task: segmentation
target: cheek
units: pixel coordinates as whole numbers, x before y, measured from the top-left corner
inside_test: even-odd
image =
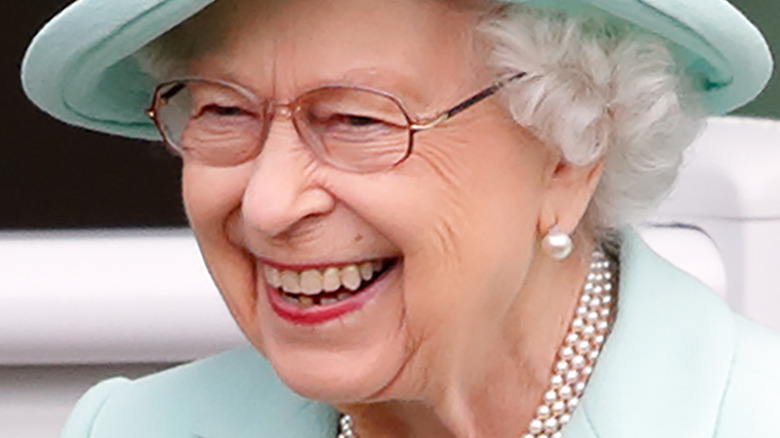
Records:
[[[389,239],[401,247],[405,257],[404,276],[407,325],[412,339],[439,337],[433,333],[443,333],[468,321],[478,324],[486,320],[485,314],[496,315],[509,304],[522,285],[535,243],[536,227],[541,204],[543,183],[540,146],[523,137],[497,134],[491,130],[469,130],[441,129],[417,139],[414,153],[405,163],[385,175],[373,177],[370,186],[356,179],[350,186],[355,188],[348,196],[356,210],[370,222],[379,226]]]
[[[254,319],[255,295],[246,291],[254,291],[254,266],[241,249],[229,237],[231,223],[234,223],[251,170],[249,166],[240,166],[232,168],[216,168],[184,163],[182,175],[182,188],[183,198],[190,223],[212,277],[223,296],[228,307],[238,324],[250,339],[256,338],[247,331],[256,325]]]
[[[226,218],[239,208],[250,176],[251,168],[247,165],[231,168],[216,168],[202,166],[196,163],[189,164],[185,163],[182,172],[182,195],[185,207],[190,223],[198,236],[202,233],[212,237],[223,232]]]

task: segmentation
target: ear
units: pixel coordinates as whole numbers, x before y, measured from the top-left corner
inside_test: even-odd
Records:
[[[540,235],[544,235],[555,225],[568,234],[572,234],[582,219],[599,182],[603,171],[603,160],[600,159],[591,164],[583,166],[578,166],[568,162],[559,156],[556,161],[548,168],[546,190],[539,219],[538,228]]]

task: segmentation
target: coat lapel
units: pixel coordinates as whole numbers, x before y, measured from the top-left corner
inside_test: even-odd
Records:
[[[575,413],[571,426],[564,436],[568,438],[595,437],[604,438],[713,437],[720,405],[729,375],[736,337],[734,318],[725,303],[701,283],[670,265],[650,250],[632,230],[624,234],[616,321],[593,374],[580,407]]]

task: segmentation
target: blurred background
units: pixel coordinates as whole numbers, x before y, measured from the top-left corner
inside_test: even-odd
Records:
[[[211,284],[186,226],[179,197],[179,162],[158,144],[127,140],[68,127],[46,116],[28,102],[20,87],[19,70],[24,50],[35,32],[69,2],[60,0],[0,2],[4,38],[0,42],[0,93],[2,97],[0,145],[0,437],[55,437],[74,401],[86,388],[107,376],[138,376],[243,343]],[[780,330],[780,300],[767,298],[773,289],[780,296],[780,281],[766,273],[777,268],[776,253],[763,251],[780,236],[780,181],[771,177],[780,166],[780,130],[775,122],[748,124],[718,121],[701,142],[739,143],[722,147],[765,165],[756,172],[749,160],[733,171],[735,161],[721,153],[718,145],[710,147],[710,157],[699,161],[681,181],[682,193],[658,214],[644,232],[660,253],[666,251],[722,294],[733,308]],[[776,51],[780,46],[780,2],[769,0],[730,0],[760,28]],[[734,113],[739,116],[780,119],[780,78],[776,73],[767,90],[754,102]],[[767,272],[748,273],[742,263],[755,258]],[[692,211],[688,199],[705,199],[701,208]],[[715,187],[724,189],[714,196],[700,194]],[[744,291],[761,289],[759,299]],[[742,130],[758,133],[752,141]],[[752,203],[743,202],[745,192]],[[719,165],[730,162],[730,170]]]

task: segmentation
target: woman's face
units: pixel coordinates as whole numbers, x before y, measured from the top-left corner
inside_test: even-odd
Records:
[[[240,327],[290,387],[306,396],[334,402],[417,397],[435,374],[451,372],[503,335],[535,254],[538,222],[550,173],[558,158],[512,122],[495,96],[462,113],[440,127],[416,134],[414,151],[407,160],[390,170],[366,174],[349,173],[332,167],[317,159],[300,139],[289,118],[278,113],[261,154],[252,161],[232,167],[210,167],[193,160],[184,160],[183,191],[187,212],[211,272]],[[353,85],[380,89],[399,97],[413,116],[426,116],[450,107],[492,82],[472,29],[476,19],[473,13],[453,9],[450,2],[418,0],[384,1],[380,0],[295,1],[219,2],[206,13],[219,22],[215,48],[191,64],[191,75],[234,81],[264,97],[286,102],[312,88],[330,84]],[[313,272],[303,274],[304,289],[321,290],[340,279],[346,284],[327,299],[285,297],[274,285],[277,273],[283,270],[281,282],[294,291],[301,272],[314,270],[326,277],[321,284]],[[354,279],[354,268],[367,270],[368,282]],[[346,289],[360,284],[356,293]]]

